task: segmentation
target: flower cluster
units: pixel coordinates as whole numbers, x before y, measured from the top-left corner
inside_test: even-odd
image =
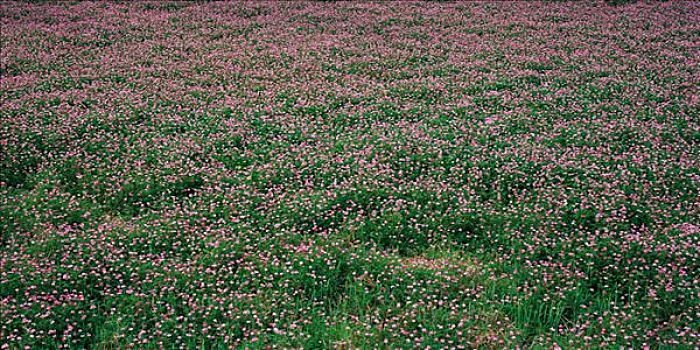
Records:
[[[289,2],[1,2],[0,11],[0,348],[466,348],[690,348],[700,346],[700,108],[699,74],[700,2],[626,3],[616,7],[603,2],[547,3],[360,2],[320,3]]]

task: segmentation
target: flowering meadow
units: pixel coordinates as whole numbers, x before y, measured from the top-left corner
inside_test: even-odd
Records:
[[[318,2],[206,2],[65,2],[0,2],[0,349],[223,349],[228,348],[391,349],[570,349],[574,348],[695,349],[700,342],[700,2],[493,2]]]

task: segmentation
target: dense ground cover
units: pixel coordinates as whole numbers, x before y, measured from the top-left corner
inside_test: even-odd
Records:
[[[638,3],[613,7],[600,3],[118,3],[4,3],[0,3],[0,348],[18,348],[299,347],[316,348],[553,348],[635,347],[690,348],[700,345],[700,130],[698,76],[700,2]]]

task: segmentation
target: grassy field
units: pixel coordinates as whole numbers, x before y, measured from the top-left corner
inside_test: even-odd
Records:
[[[700,2],[637,2],[612,6],[605,2],[483,3],[434,2],[364,3],[1,2],[0,16],[0,349],[350,348],[693,349],[700,344]]]

